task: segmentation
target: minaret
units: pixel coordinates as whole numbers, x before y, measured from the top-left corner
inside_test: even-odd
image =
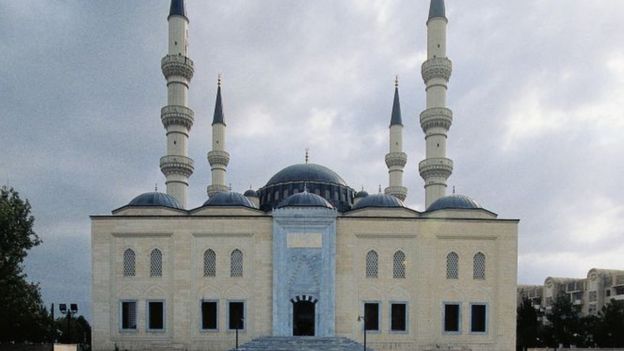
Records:
[[[448,20],[445,15],[445,7],[444,0],[431,0],[429,16],[427,23],[427,59],[422,66],[422,76],[426,86],[426,109],[421,113],[420,118],[421,127],[425,133],[426,147],[426,159],[420,162],[419,167],[420,174],[425,181],[426,201],[426,208],[439,198],[445,196],[447,186],[446,182],[453,169],[453,162],[446,157],[446,148],[447,134],[452,122],[452,111],[446,107],[447,86],[452,70],[452,63],[446,56],[446,36]]]
[[[208,197],[210,197],[219,192],[227,192],[229,189],[225,182],[226,171],[230,157],[229,153],[225,151],[225,132],[226,126],[224,119],[221,92],[221,76],[219,76],[218,81],[217,93],[214,113],[212,125],[212,150],[207,154],[208,161],[211,167],[212,177],[212,183],[207,188]]]
[[[403,128],[399,98],[398,83],[398,75],[395,81],[395,85],[394,98],[389,129],[389,152],[385,157],[385,161],[389,170],[389,185],[385,190],[385,194],[393,195],[403,201],[405,200],[407,193],[407,188],[403,186],[403,170],[407,161],[407,156],[402,147],[403,141]]]
[[[169,28],[169,38],[168,53],[161,61],[162,71],[167,82],[168,98],[168,105],[161,109],[161,119],[166,130],[167,142],[167,154],[160,159],[160,167],[162,172],[166,177],[167,194],[171,195],[176,198],[181,205],[186,209],[187,201],[188,179],[192,174],[194,169],[193,160],[188,157],[188,140],[194,117],[194,113],[188,106],[188,88],[194,72],[193,61],[187,57],[188,43],[188,23],[183,0],[172,0],[168,18]]]

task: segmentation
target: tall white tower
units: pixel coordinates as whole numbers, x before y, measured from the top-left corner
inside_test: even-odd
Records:
[[[227,192],[229,189],[225,182],[226,171],[230,158],[229,153],[225,151],[225,136],[226,126],[224,119],[221,92],[221,77],[218,77],[218,83],[217,94],[216,98],[214,114],[212,125],[212,151],[208,152],[207,158],[211,167],[212,179],[212,183],[207,188],[208,197],[210,197],[219,192]]]
[[[453,162],[446,157],[446,148],[447,134],[452,122],[452,111],[446,107],[447,86],[452,70],[452,63],[446,56],[446,36],[448,20],[445,15],[445,7],[444,0],[431,0],[429,16],[427,23],[427,59],[422,66],[422,76],[426,86],[426,109],[420,114],[420,123],[425,134],[426,146],[426,159],[420,162],[419,169],[421,177],[425,180],[426,202],[426,208],[439,198],[445,196],[447,186],[446,182],[453,169]]]
[[[389,170],[389,185],[385,190],[385,194],[392,195],[404,201],[407,195],[407,188],[403,186],[403,170],[407,161],[407,154],[403,152],[403,128],[399,98],[398,83],[398,76],[395,81],[395,85],[394,98],[389,129],[389,152],[385,157],[385,161]]]
[[[168,18],[169,28],[169,38],[168,53],[161,61],[162,71],[167,82],[168,98],[168,105],[161,109],[161,120],[166,130],[167,142],[167,154],[160,159],[160,167],[162,172],[166,177],[167,194],[171,195],[176,198],[182,207],[186,208],[187,204],[188,179],[192,174],[194,169],[193,160],[188,157],[188,141],[190,130],[193,124],[194,113],[188,106],[188,88],[194,72],[193,61],[187,56],[188,44],[188,23],[183,0],[172,0]]]

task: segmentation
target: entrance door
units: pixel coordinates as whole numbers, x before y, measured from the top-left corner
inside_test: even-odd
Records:
[[[293,304],[293,336],[315,336],[315,304],[309,301],[298,301]]]

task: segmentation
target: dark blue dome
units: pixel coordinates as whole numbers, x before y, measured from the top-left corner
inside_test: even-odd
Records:
[[[355,196],[355,198],[363,198],[369,196],[369,195],[366,191],[362,190],[362,191],[357,192]]]
[[[294,194],[290,196],[284,200],[277,206],[278,208],[291,207],[322,207],[332,209],[334,208],[329,202],[322,197],[318,195],[305,191],[300,193]]]
[[[128,206],[159,206],[172,208],[179,209],[183,209],[178,202],[173,196],[164,193],[156,192],[148,192],[140,195],[131,200]]]
[[[235,192],[220,192],[215,194],[206,201],[202,206],[241,206],[251,208],[256,208],[252,202],[246,197],[242,194]]]
[[[247,197],[258,197],[258,193],[254,190],[252,189],[248,189],[250,190],[245,191],[244,196]]]
[[[442,197],[433,202],[427,209],[426,212],[439,210],[444,209],[483,209],[477,202],[467,196],[454,194],[448,196]]]
[[[337,174],[329,168],[316,164],[298,164],[292,165],[283,169],[277,173],[270,179],[265,187],[276,184],[283,183],[304,181],[326,183],[331,183],[346,186],[346,182]]]
[[[402,201],[395,197],[391,195],[381,194],[375,194],[364,197],[357,202],[352,208],[353,210],[358,209],[369,207],[388,208],[394,208],[405,207]]]

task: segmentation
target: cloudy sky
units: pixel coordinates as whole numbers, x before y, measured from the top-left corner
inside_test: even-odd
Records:
[[[541,283],[547,275],[582,277],[591,267],[624,268],[624,137],[624,20],[624,0],[446,0],[449,23],[448,54],[455,64],[448,97],[455,119],[449,135],[448,152],[456,167],[448,183],[504,218],[521,218],[519,244],[519,283]],[[399,74],[406,151],[409,158],[405,173],[409,207],[423,211],[424,190],[416,165],[424,156],[424,138],[418,122],[425,95],[419,67],[425,57],[427,0],[213,1],[187,0],[190,23],[190,55],[196,66],[189,102],[195,113],[189,151],[196,164],[189,191],[191,208],[205,201],[205,188],[210,179],[206,156],[211,140],[210,128],[218,72],[224,75],[223,94],[231,157],[227,180],[237,192],[260,187],[280,168],[303,161],[305,147],[310,148],[311,161],[333,168],[354,188],[376,192],[379,185],[387,186],[387,170],[384,164],[395,74]],[[168,1],[0,0],[0,183],[15,187],[32,204],[36,230],[45,243],[30,253],[26,266],[30,279],[40,282],[46,303],[76,302],[89,317],[90,281],[90,214],[108,214],[142,192],[165,188],[158,161],[165,151],[165,134],[158,115],[166,100],[165,82],[160,71],[160,58],[166,53]]]

